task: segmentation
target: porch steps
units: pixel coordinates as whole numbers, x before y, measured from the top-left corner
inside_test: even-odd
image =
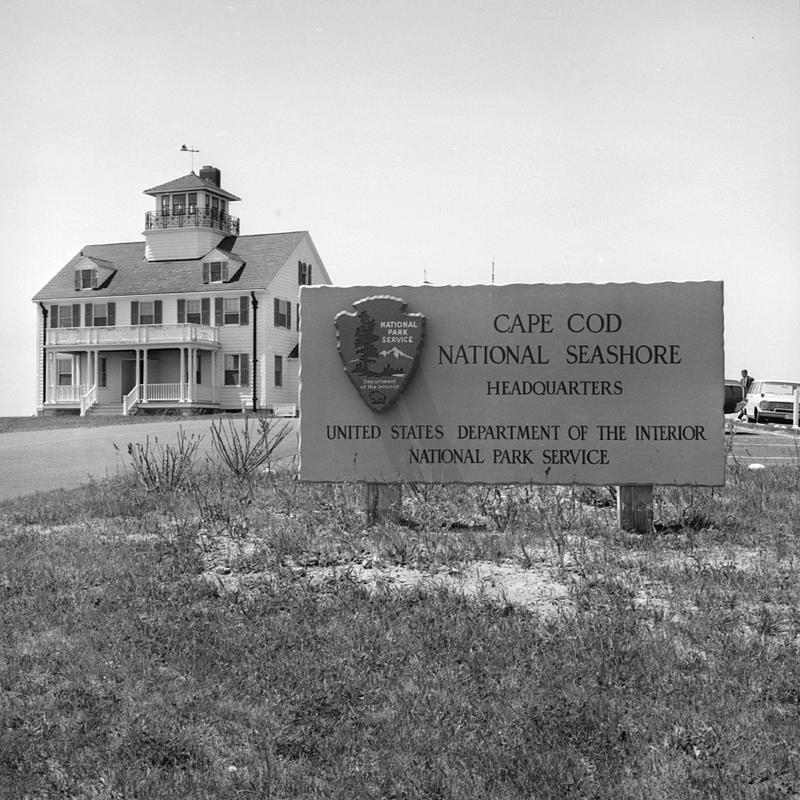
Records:
[[[87,415],[94,416],[122,416],[123,407],[121,402],[118,403],[108,403],[98,404],[94,406],[87,411]]]

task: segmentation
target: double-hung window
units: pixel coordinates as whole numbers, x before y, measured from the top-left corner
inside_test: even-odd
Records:
[[[59,314],[58,327],[63,328],[68,328],[77,326],[78,322],[74,320],[73,306],[69,305],[59,306]]]
[[[283,357],[280,355],[275,355],[274,360],[274,385],[277,387],[283,387]]]
[[[155,324],[155,314],[154,301],[141,301],[139,304],[139,324],[145,325],[148,324]]]
[[[115,325],[115,303],[109,302],[107,303],[94,303],[86,304],[85,309],[85,325],[88,327],[96,326],[97,327],[110,327]]]
[[[97,271],[95,268],[76,270],[75,275],[75,289],[80,290],[96,288],[98,284]]]
[[[50,328],[68,328],[80,326],[80,304],[69,304],[67,305],[52,305],[50,308]]]
[[[229,278],[228,261],[203,262],[203,283],[218,283],[227,282]]]
[[[202,320],[202,301],[199,299],[190,299],[186,301],[186,323],[201,324]]]
[[[249,385],[249,372],[248,355],[244,353],[237,354],[224,354],[224,385],[229,386],[244,386]]]
[[[220,327],[224,325],[236,325],[245,326],[249,325],[249,306],[250,298],[245,295],[232,297],[218,297],[214,298],[214,322],[216,326]]]
[[[274,326],[286,328],[291,330],[292,324],[292,302],[276,298],[274,298]]]
[[[240,302],[238,297],[228,297],[224,299],[224,325],[238,325],[240,322]]]
[[[162,322],[162,308],[163,302],[159,300],[152,301],[131,301],[131,325],[144,325],[153,324],[160,325]]]
[[[210,298],[195,298],[187,299],[179,298],[177,301],[177,323],[189,323],[206,325],[210,325]]]
[[[72,369],[73,361],[71,357],[57,357],[56,362],[57,386],[68,386],[72,385]]]

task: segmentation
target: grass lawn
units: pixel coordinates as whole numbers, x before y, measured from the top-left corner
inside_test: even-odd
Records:
[[[405,487],[401,522],[366,528],[359,486],[300,484],[291,471],[264,471],[252,440],[243,451],[151,480],[168,459],[151,454],[151,471],[132,461],[131,475],[0,504],[0,682],[0,798],[491,798],[800,798],[800,468],[796,465],[753,473],[733,465],[723,490],[656,489],[654,534],[628,535],[617,530],[609,492],[567,487]]]

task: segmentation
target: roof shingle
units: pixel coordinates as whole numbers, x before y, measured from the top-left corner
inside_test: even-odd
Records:
[[[147,261],[145,257],[145,241],[137,242],[87,245],[76,255],[32,298],[34,302],[64,299],[74,297],[74,269],[83,256],[104,261],[117,270],[112,280],[90,293],[92,297],[204,292],[209,292],[209,285],[202,282],[202,264],[205,258],[169,261]],[[230,253],[232,259],[245,264],[244,268],[237,272],[237,279],[229,286],[246,291],[266,288],[303,239],[309,236],[307,231],[225,237],[215,249]]]
[[[221,188],[211,181],[200,177],[193,172],[189,174],[157,186],[143,191],[144,194],[153,195],[169,192],[197,190],[207,190],[233,201],[237,201],[242,199]]]

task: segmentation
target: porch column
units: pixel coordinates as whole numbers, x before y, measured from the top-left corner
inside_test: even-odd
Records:
[[[71,357],[72,359],[73,386],[78,388],[80,395],[81,377],[81,362],[80,353],[73,353]]]
[[[94,366],[93,385],[99,387],[99,350],[94,350]]]
[[[52,402],[53,395],[52,376],[52,368],[53,356],[52,352],[47,352],[44,359],[43,368],[45,372],[45,377],[46,395],[45,402]]]
[[[179,390],[179,398],[180,402],[185,402],[186,369],[185,358],[185,349],[182,345],[179,349],[180,353]]]
[[[147,356],[148,352],[146,348],[142,350],[142,355],[144,363],[143,368],[143,403],[148,401],[147,395],[148,373],[148,360]]]
[[[211,350],[211,372],[212,394],[212,401],[217,402],[217,350]]]
[[[188,390],[189,398],[188,397],[190,403],[194,403],[194,347],[189,347],[189,356],[188,360],[189,364],[189,368],[186,383],[186,389]]]

